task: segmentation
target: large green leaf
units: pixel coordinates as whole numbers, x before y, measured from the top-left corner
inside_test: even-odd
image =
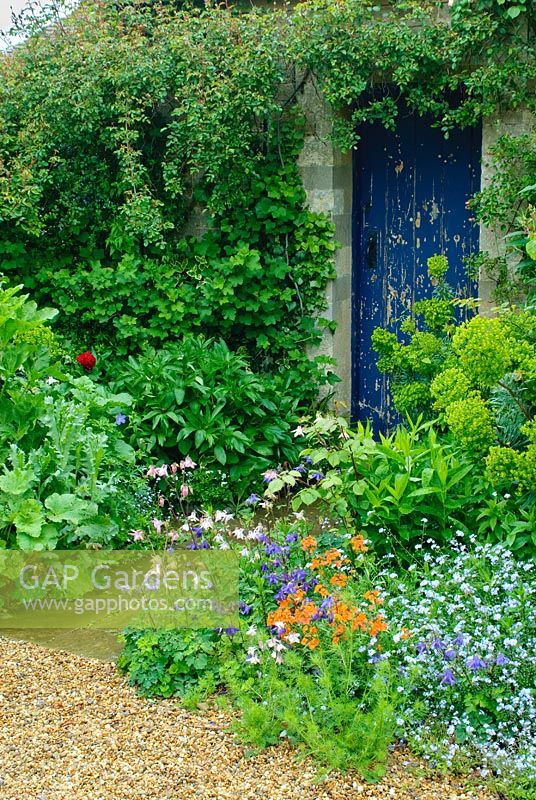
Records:
[[[536,239],[530,239],[527,244],[526,247],[526,251],[528,255],[531,259],[536,261]]]
[[[8,494],[18,496],[23,494],[29,490],[35,480],[35,473],[30,469],[23,469],[18,467],[13,470],[5,473],[0,479],[0,489]]]
[[[214,449],[214,454],[216,458],[222,465],[226,465],[227,457],[224,448],[218,445]]]
[[[29,498],[19,503],[11,516],[11,520],[15,526],[18,533],[25,533],[34,538],[40,536],[45,520],[42,505],[35,499]]]
[[[84,519],[95,514],[97,510],[95,505],[88,502],[72,494],[60,494],[56,493],[49,496],[45,501],[45,505],[48,511],[48,518],[54,522],[59,522],[63,521],[78,524]]]
[[[47,524],[42,527],[39,537],[32,537],[25,533],[17,533],[17,544],[20,549],[26,551],[36,551],[53,550],[56,548],[58,540],[58,532],[56,526]]]
[[[115,443],[114,448],[115,452],[120,459],[128,463],[135,464],[135,451],[133,447],[123,440],[119,440]]]

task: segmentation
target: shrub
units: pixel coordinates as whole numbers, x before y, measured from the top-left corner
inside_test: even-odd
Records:
[[[253,373],[244,355],[231,352],[223,341],[206,340],[202,337],[187,336],[178,342],[158,351],[148,350],[139,357],[131,356],[122,367],[113,384],[117,391],[127,391],[132,395],[134,406],[130,421],[132,443],[156,457],[161,456],[167,461],[174,461],[187,454],[206,468],[225,467],[234,483],[234,488],[238,494],[242,485],[246,488],[271,464],[295,458],[299,452],[291,430],[297,425],[298,401],[285,391],[282,382]]]
[[[402,326],[410,341],[405,343],[394,333],[377,328],[373,334],[373,345],[378,354],[378,367],[391,375],[393,402],[399,411],[414,418],[421,412],[428,420],[437,414],[439,422],[468,452],[477,464],[486,458],[489,478],[503,491],[516,491],[523,496],[523,507],[531,504],[536,483],[536,474],[532,470],[532,446],[529,433],[536,409],[536,316],[534,308],[505,307],[496,318],[476,316],[461,323],[455,323],[454,316],[445,314],[448,305],[453,313],[456,300],[430,258],[436,281],[437,297],[416,303],[414,309],[416,316],[423,315],[426,330],[419,330],[415,321],[406,321]],[[519,463],[519,467],[507,473],[493,467],[500,462]],[[497,447],[511,450],[510,454],[500,453]],[[494,452],[487,457],[491,447]]]
[[[79,6],[61,20],[62,36],[49,36],[46,10],[34,9],[30,37],[0,60],[0,114],[10,132],[0,142],[0,269],[23,278],[38,298],[62,308],[61,333],[76,351],[90,342],[106,369],[117,359],[195,333],[222,338],[232,350],[244,347],[256,372],[277,373],[279,366],[294,373],[295,398],[313,400],[325,377],[326,359],[307,359],[305,347],[318,344],[327,322],[321,320],[327,282],[333,276],[334,226],[325,214],[310,211],[296,160],[304,141],[304,123],[293,96],[287,104],[279,92],[287,78],[285,53],[288,48],[281,13],[250,9],[246,15],[223,7],[179,8],[174,4],[102,2]],[[20,76],[28,71],[34,76],[31,85]],[[76,111],[69,100],[76,94]]]

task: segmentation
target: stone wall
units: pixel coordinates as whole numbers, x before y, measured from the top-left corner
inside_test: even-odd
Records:
[[[299,163],[311,210],[330,214],[336,227],[336,239],[341,245],[335,256],[337,277],[329,286],[327,292],[328,309],[323,316],[338,323],[335,333],[326,333],[321,348],[315,352],[335,357],[338,366],[337,372],[342,381],[336,386],[337,398],[347,406],[341,410],[349,413],[351,395],[352,351],[351,343],[352,325],[352,153],[343,153],[333,147],[331,140],[331,115],[327,105],[312,84],[307,83],[300,97],[300,101],[306,118],[305,141]]]
[[[514,111],[505,111],[487,119],[483,122],[482,139],[482,164],[481,183],[483,187],[489,184],[494,169],[490,150],[500,137],[506,134],[515,136],[528,132],[534,124],[534,118],[527,110],[516,110]],[[504,233],[481,225],[480,230],[480,249],[489,253],[491,257],[504,256],[505,250]],[[493,313],[494,302],[493,295],[495,285],[493,279],[484,273],[479,276],[479,297],[483,301],[480,311],[487,315]]]

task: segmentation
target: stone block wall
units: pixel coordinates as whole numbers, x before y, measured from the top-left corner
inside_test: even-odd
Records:
[[[504,111],[484,120],[482,134],[482,164],[481,183],[482,187],[489,185],[494,169],[493,163],[490,151],[500,137],[506,134],[514,136],[526,133],[534,126],[534,118],[528,111],[521,109]],[[480,229],[480,249],[489,253],[493,257],[503,256],[505,252],[504,232],[492,229],[482,225]],[[494,302],[493,295],[495,285],[492,278],[484,273],[479,276],[479,297],[483,301],[479,312],[488,315],[493,313]]]
[[[299,159],[299,164],[311,211],[328,213],[336,226],[335,236],[340,245],[335,257],[337,277],[329,286],[327,292],[328,307],[324,316],[338,323],[335,333],[326,333],[321,347],[316,352],[335,358],[338,366],[337,373],[342,380],[336,387],[337,398],[344,403],[343,412],[349,413],[351,396],[352,348],[351,344],[352,328],[352,160],[351,153],[342,153],[334,147],[331,141],[332,122],[329,108],[312,84],[307,83],[300,97],[300,102],[306,118],[305,143]]]

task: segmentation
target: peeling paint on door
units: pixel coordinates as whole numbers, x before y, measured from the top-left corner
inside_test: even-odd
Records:
[[[468,198],[479,188],[481,136],[480,127],[453,131],[448,141],[431,124],[430,117],[418,117],[401,108],[396,131],[388,131],[378,124],[363,126],[359,149],[354,157],[353,304],[353,418],[372,418],[378,426],[386,427],[393,418],[389,408],[389,388],[387,379],[378,372],[370,337],[375,326],[395,325],[412,307],[415,300],[431,295],[432,288],[426,272],[426,261],[432,255],[443,253],[449,257],[449,281],[459,289],[475,290],[466,277],[463,258],[478,248],[478,230],[465,205]]]

